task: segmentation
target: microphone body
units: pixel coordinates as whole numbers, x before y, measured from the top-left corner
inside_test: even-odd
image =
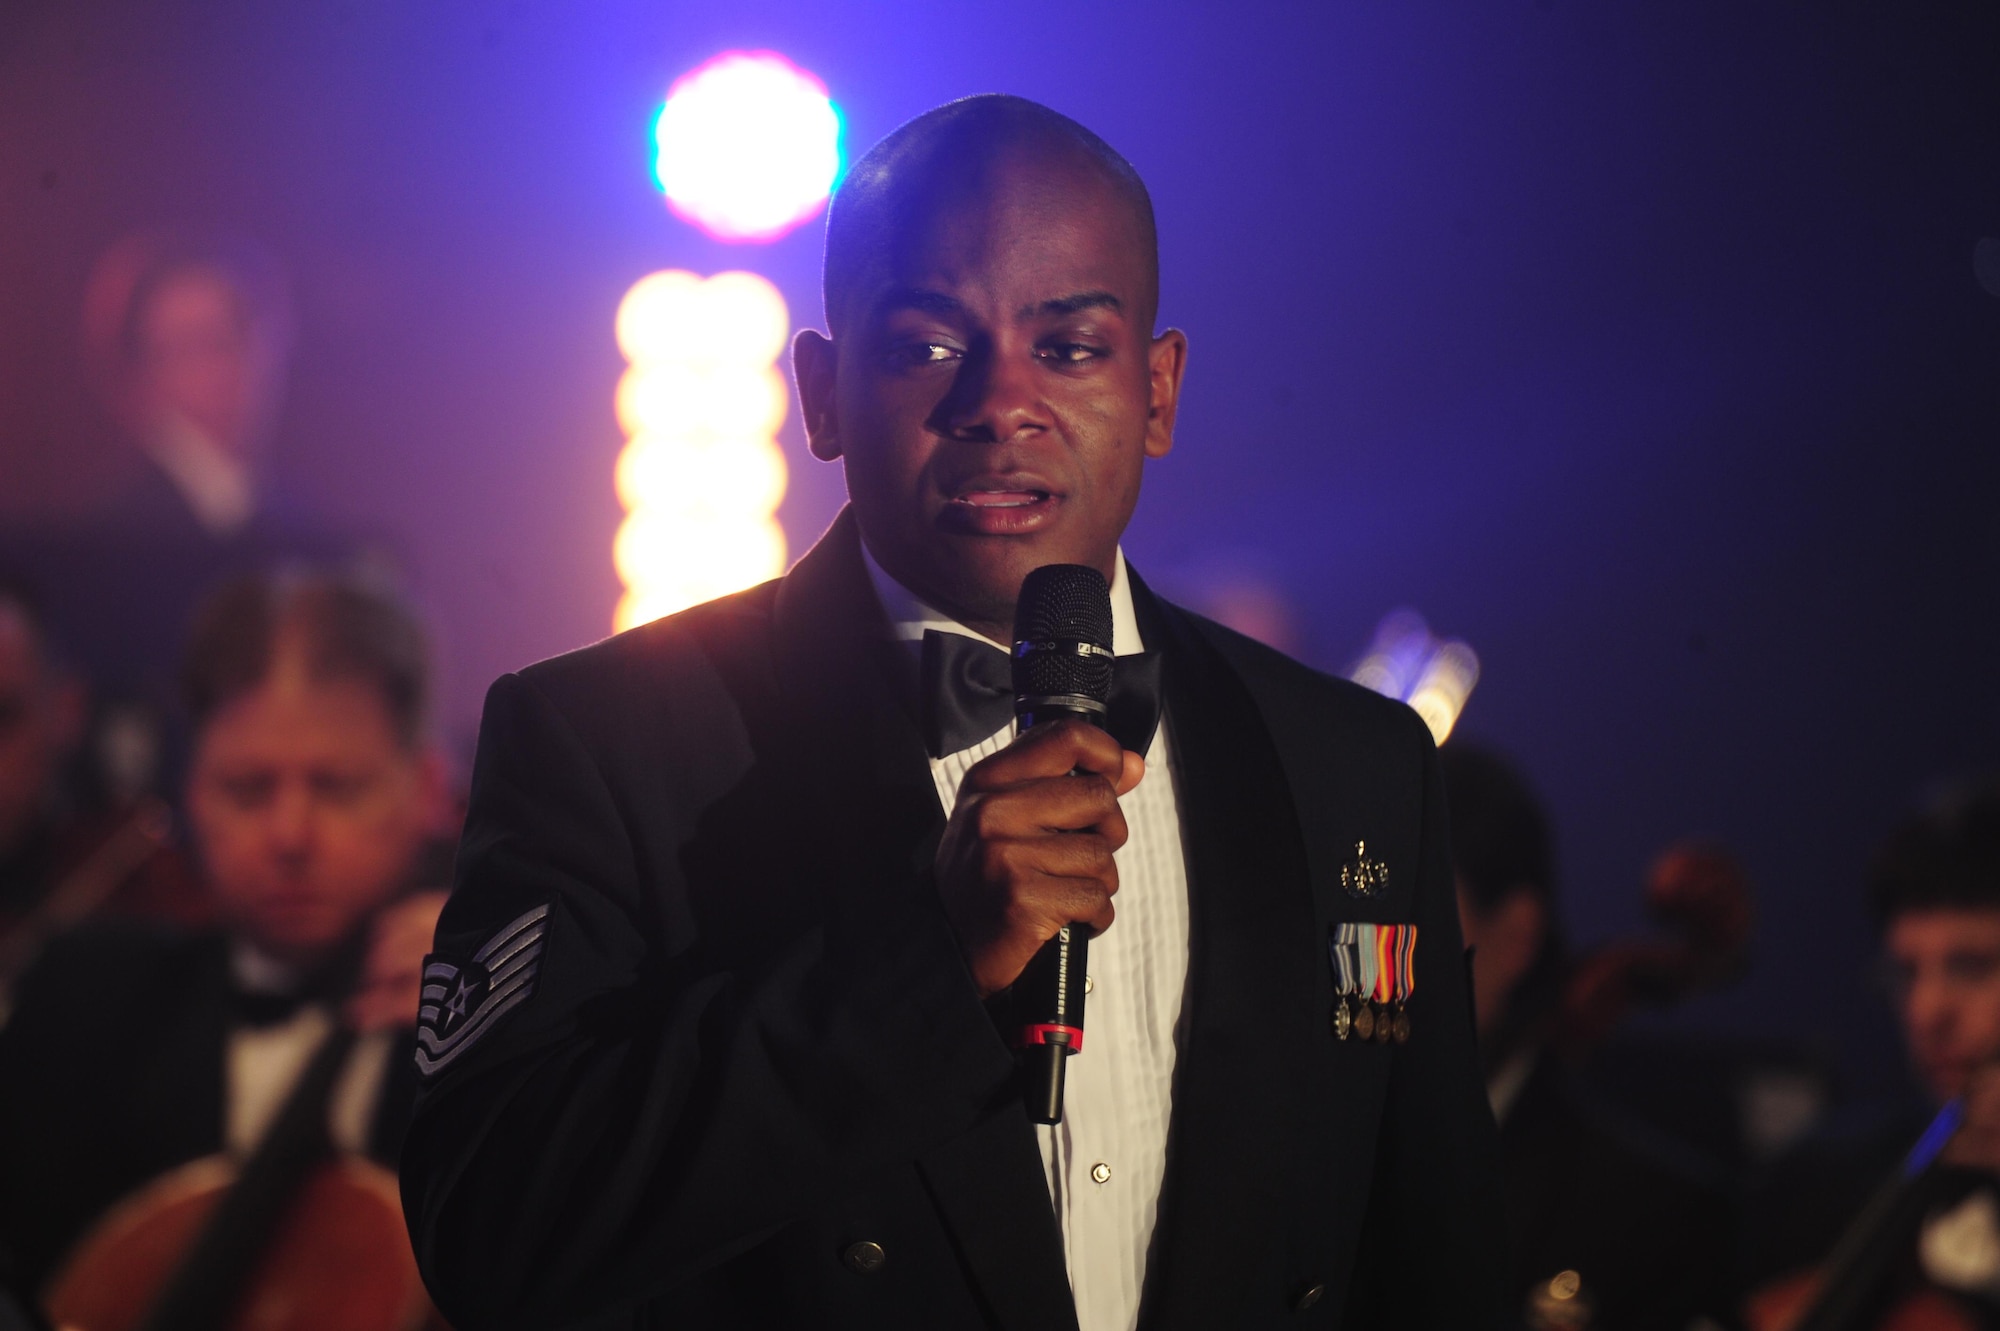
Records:
[[[1097,570],[1082,565],[1049,565],[1032,571],[1024,581],[1017,608],[1012,670],[1017,726],[1023,732],[1040,722],[1069,717],[1104,726],[1113,668],[1112,621],[1108,583]],[[1066,1060],[1082,1048],[1089,925],[1073,922],[1044,944],[1012,986],[1011,1012],[1027,1107],[1033,1121],[1050,1125],[1062,1121]]]

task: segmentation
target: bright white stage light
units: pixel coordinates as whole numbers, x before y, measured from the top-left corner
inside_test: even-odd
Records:
[[[655,126],[655,178],[676,213],[724,241],[772,241],[816,214],[835,184],[841,168],[839,115],[821,81],[775,53],[733,51],[720,54],[673,84]]]
[[[785,345],[790,320],[782,297],[766,279],[747,272],[722,273],[706,280],[685,271],[665,271],[642,278],[628,291],[618,310],[615,335],[630,364],[618,387],[615,409],[629,440],[618,461],[615,484],[628,515],[614,542],[613,561],[627,589],[613,621],[620,630],[766,580],[783,570],[788,551],[775,511],[785,492],[788,469],[774,437],[785,416],[789,390],[775,363]]]

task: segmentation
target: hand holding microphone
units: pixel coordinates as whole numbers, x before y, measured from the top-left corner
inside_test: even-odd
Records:
[[[1087,567],[1063,565],[1036,570],[1024,585],[1017,619],[1015,673],[1020,740],[969,770],[937,854],[937,875],[947,911],[983,997],[1013,986],[1011,1025],[1020,1026],[1031,1113],[1043,1122],[1060,1120],[1063,1061],[1070,1051],[1066,1029],[1080,1029],[1085,941],[1111,925],[1118,873],[1112,855],[1127,840],[1127,825],[1116,801],[1143,777],[1144,762],[1091,722],[1101,716],[1111,677],[1109,595],[1102,576]]]

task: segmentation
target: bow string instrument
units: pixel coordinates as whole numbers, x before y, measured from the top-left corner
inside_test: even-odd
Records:
[[[328,1128],[330,1106],[360,1038],[335,1004],[335,1020],[254,1149],[239,1162],[225,1154],[205,1157],[171,1170],[117,1204],[79,1243],[45,1291],[44,1306],[52,1324],[64,1331],[408,1331],[443,1327],[422,1286],[405,1226],[396,1175],[374,1161],[336,1149]],[[344,962],[349,990],[359,971],[360,948]]]

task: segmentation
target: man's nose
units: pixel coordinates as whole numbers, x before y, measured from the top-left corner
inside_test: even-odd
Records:
[[[1904,1003],[1904,1020],[1912,1042],[1934,1040],[1949,1033],[1953,1020],[1954,1006],[1946,985],[1938,977],[1921,977],[1911,985]]]
[[[273,802],[268,828],[271,844],[278,854],[289,859],[300,858],[309,853],[316,831],[316,807],[311,792],[301,786],[288,785],[282,788]]]
[[[965,442],[1007,442],[1026,430],[1044,428],[1048,423],[1032,356],[991,344],[976,346],[964,360],[932,423],[938,432]]]

